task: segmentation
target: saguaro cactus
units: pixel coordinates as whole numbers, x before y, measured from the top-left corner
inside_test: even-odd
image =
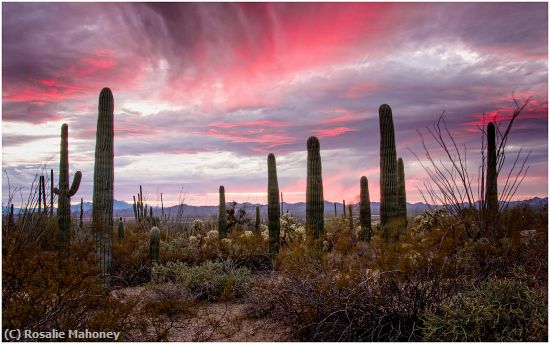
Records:
[[[260,221],[261,223],[260,216],[260,210],[259,206],[256,206],[256,211],[255,228],[255,232],[256,234],[260,234]]]
[[[404,168],[404,164],[402,158],[399,158],[397,162],[398,172],[397,176],[398,182],[398,214],[400,230],[400,234],[404,234],[407,228],[407,220],[406,197],[405,181]]]
[[[158,227],[153,227],[150,231],[150,262],[151,264],[156,263],[158,262],[159,256],[160,231]]]
[[[394,130],[392,115],[392,111],[389,105],[384,104],[379,107],[380,141],[380,212],[381,226],[384,232],[384,238],[386,242],[393,241],[397,239],[396,217],[397,213],[397,163]]]
[[[365,241],[370,242],[371,236],[372,235],[371,218],[370,199],[368,185],[368,179],[363,175],[360,180],[360,216],[361,229],[360,238]]]
[[[219,188],[219,213],[218,226],[219,238],[221,239],[226,238],[227,234],[227,216],[226,209],[225,194],[225,190],[223,185],[222,184]]]
[[[68,246],[70,239],[70,228],[71,224],[70,203],[70,197],[74,196],[78,190],[81,180],[82,175],[80,171],[75,173],[71,187],[69,189],[69,167],[68,144],[68,125],[63,123],[61,130],[60,159],[60,164],[58,188],[54,188],[54,193],[58,195],[58,207],[57,211],[59,227],[58,233],[60,244],[63,246]]]
[[[96,136],[95,159],[93,189],[93,211],[92,224],[95,235],[95,242],[96,258],[104,276],[106,275],[111,266],[112,258],[112,239],[113,215],[114,162],[114,117],[113,113],[114,109],[114,101],[112,93],[109,88],[103,88],[100,93],[99,98],[97,127]],[[105,281],[108,285],[110,281]]]
[[[119,240],[123,240],[125,235],[124,226],[124,224],[122,220],[122,217],[120,217],[118,223],[117,230],[118,234],[118,238]]]
[[[281,205],[280,209],[280,213],[283,214],[284,212],[284,205],[283,194],[281,191],[280,196],[281,197],[280,200]]]
[[[47,205],[46,201],[45,184],[45,177],[43,176],[41,176],[42,180],[42,193],[44,209],[43,213],[46,214],[47,214]]]
[[[494,123],[490,122],[487,127],[487,163],[486,186],[486,193],[485,198],[487,206],[487,225],[489,230],[493,230],[496,223],[498,212],[498,193],[497,176],[498,178],[497,169],[496,142],[496,132]]]
[[[337,206],[335,201],[334,204],[334,216],[337,217]]]
[[[279,252],[280,228],[280,221],[279,192],[278,182],[277,177],[275,156],[270,152],[267,159],[268,163],[268,222],[270,255],[273,256]]]
[[[315,238],[318,238],[324,234],[324,201],[323,194],[322,171],[320,152],[320,144],[318,138],[313,136],[308,139],[307,144],[308,155],[307,158],[307,175],[306,198],[306,226],[307,232]]]
[[[353,231],[354,227],[353,219],[353,215],[352,211],[353,207],[352,204],[350,204],[348,205],[349,219],[349,226],[351,231]]]
[[[346,204],[344,199],[343,201],[343,215],[344,219],[346,215]]]

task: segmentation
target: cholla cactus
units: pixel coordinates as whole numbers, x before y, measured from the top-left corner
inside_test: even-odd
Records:
[[[202,233],[205,229],[205,223],[200,219],[195,219],[193,220],[192,229],[192,233],[195,234]]]
[[[208,241],[218,240],[219,236],[219,232],[215,230],[211,230],[207,232],[206,239]]]
[[[188,241],[191,246],[195,247],[199,245],[199,240],[196,236],[192,235],[190,237],[189,235]]]

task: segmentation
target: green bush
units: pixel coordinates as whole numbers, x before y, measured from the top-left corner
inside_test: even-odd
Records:
[[[245,267],[235,268],[234,264],[230,261],[220,262],[207,261],[200,265],[190,267],[180,262],[169,262],[164,265],[159,265],[154,268],[155,278],[156,282],[173,282],[189,290],[196,299],[214,301],[212,300],[239,298],[249,289],[251,271]]]
[[[432,341],[547,341],[547,309],[546,296],[530,287],[528,279],[523,275],[517,275],[511,278],[498,279],[493,278],[468,292],[459,294],[450,301],[441,305],[434,311],[425,313],[422,331],[425,340]]]

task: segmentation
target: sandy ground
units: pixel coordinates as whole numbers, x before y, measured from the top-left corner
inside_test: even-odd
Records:
[[[173,328],[170,330],[169,341],[187,342],[194,341],[247,342],[252,342],[257,341],[261,342],[292,341],[292,337],[289,333],[287,328],[279,324],[268,318],[254,319],[247,317],[245,309],[248,305],[244,302],[233,301],[231,302],[221,302],[201,304],[196,310],[196,316],[175,322]],[[143,291],[145,287],[122,288],[114,292],[119,298],[139,296]]]

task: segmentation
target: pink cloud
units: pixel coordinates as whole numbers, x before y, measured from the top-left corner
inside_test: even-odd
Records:
[[[342,135],[346,133],[351,132],[357,131],[357,129],[350,128],[346,127],[336,127],[338,128],[331,129],[327,129],[315,130],[314,133],[321,138],[326,137],[333,137]]]

